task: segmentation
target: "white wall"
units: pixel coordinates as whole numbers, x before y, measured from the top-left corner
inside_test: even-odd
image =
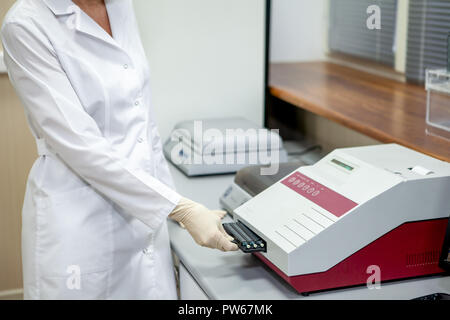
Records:
[[[263,123],[265,23],[265,0],[133,0],[143,42],[150,64],[152,80],[153,102],[161,135],[166,138],[175,124],[180,121],[197,118],[234,116],[243,116],[259,124]]]
[[[325,54],[327,38],[327,0],[272,0],[271,43],[271,47],[270,54],[272,62],[289,62],[300,61],[321,60],[325,59]]]

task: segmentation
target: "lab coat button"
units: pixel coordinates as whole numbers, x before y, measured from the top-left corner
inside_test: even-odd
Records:
[[[128,69],[128,64],[124,64],[123,67],[124,69]]]
[[[139,101],[135,101],[134,105],[135,103],[135,106],[139,106],[140,104],[140,102]]]

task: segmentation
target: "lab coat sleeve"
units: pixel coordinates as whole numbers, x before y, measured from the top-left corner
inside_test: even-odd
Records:
[[[84,109],[70,82],[61,66],[52,46],[43,33],[34,26],[15,22],[4,25],[1,32],[4,49],[5,61],[11,81],[19,96],[33,125],[52,150],[74,171],[96,190],[115,203],[128,213],[142,221],[154,231],[158,229],[161,224],[179,202],[180,196],[173,190],[152,176],[142,170],[138,170],[129,165],[127,160],[118,155],[102,134],[96,122]]]

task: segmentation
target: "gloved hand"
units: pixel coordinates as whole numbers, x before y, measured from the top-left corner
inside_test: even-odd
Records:
[[[182,198],[178,204],[169,216],[173,220],[183,225],[188,231],[197,244],[201,246],[224,251],[233,251],[238,250],[237,245],[231,242],[233,238],[227,234],[223,228],[221,221],[226,214],[226,212],[221,210],[209,210],[204,206],[188,199]]]

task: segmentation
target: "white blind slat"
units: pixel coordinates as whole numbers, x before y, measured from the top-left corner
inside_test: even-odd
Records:
[[[425,70],[429,68],[444,68],[447,63],[447,38],[450,31],[450,0],[410,0],[407,55],[406,76],[408,80],[416,82],[424,82],[425,78]]]
[[[330,15],[329,46],[331,51],[360,57],[392,66],[394,65],[394,51],[393,53],[396,26],[397,0],[332,0],[330,3]],[[368,18],[367,9],[369,6],[376,4],[381,8],[381,30],[369,30],[366,23]]]

